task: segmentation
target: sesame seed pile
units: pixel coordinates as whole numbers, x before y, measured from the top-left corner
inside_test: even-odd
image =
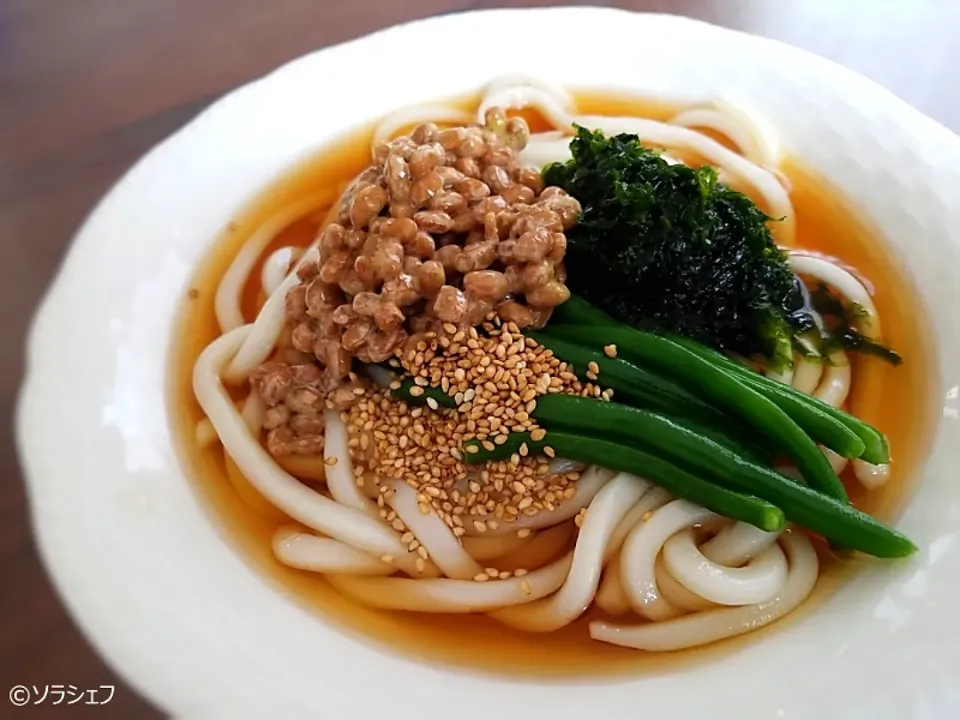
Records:
[[[531,416],[538,396],[557,392],[609,399],[611,393],[590,383],[582,384],[568,366],[530,338],[524,337],[515,324],[485,323],[482,334],[475,328],[460,329],[451,325],[410,339],[396,361],[419,387],[439,387],[455,398],[457,408],[413,406],[391,396],[386,389],[370,390],[343,415],[349,434],[348,443],[358,479],[366,473],[374,473],[382,482],[393,480],[405,482],[417,491],[418,506],[423,515],[435,511],[458,537],[468,531],[482,533],[545,510],[550,511],[574,494],[578,473],[551,474],[548,459],[528,455],[525,446],[507,460],[489,462],[479,468],[463,463],[463,440],[479,438],[489,449],[506,441],[509,432],[530,432],[535,440],[545,435]],[[378,501],[386,521],[399,520],[386,505],[391,490],[383,484]]]
[[[506,441],[510,432],[535,432],[539,429],[530,415],[535,409],[537,396],[552,393],[562,393],[609,399],[613,392],[590,383],[583,385],[570,368],[531,338],[524,337],[513,322],[501,326],[495,321],[483,324],[483,336],[473,327],[463,330],[449,324],[444,325],[442,334],[426,333],[414,343],[408,343],[399,360],[406,373],[414,378],[417,385],[439,387],[456,400],[458,413],[464,417],[466,436],[482,440],[490,439],[498,445]],[[595,380],[598,370],[591,368],[589,373]]]

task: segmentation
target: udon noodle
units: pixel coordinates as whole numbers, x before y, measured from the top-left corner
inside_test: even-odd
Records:
[[[336,198],[318,195],[291,203],[266,221],[240,248],[216,289],[215,310],[221,334],[201,352],[193,370],[193,390],[206,418],[196,428],[196,443],[205,448],[220,442],[226,455],[259,496],[289,519],[277,527],[271,547],[277,560],[290,567],[323,575],[345,596],[373,608],[432,613],[485,613],[501,624],[529,633],[550,633],[573,622],[594,606],[605,615],[589,624],[589,634],[595,641],[650,651],[678,650],[749,632],[778,620],[802,604],[816,584],[820,562],[807,533],[793,527],[773,533],[725,518],[629,473],[553,460],[550,477],[577,477],[557,499],[534,513],[495,522],[487,514],[465,513],[450,524],[422,500],[421,491],[402,481],[382,477],[355,462],[344,414],[328,407],[324,412],[322,452],[285,458],[269,451],[263,436],[267,405],[249,381],[263,363],[290,351],[290,329],[285,312],[287,294],[301,282],[297,271],[317,259],[322,234],[307,248],[274,245],[280,230],[328,205]],[[537,116],[547,125],[532,133],[519,158],[534,168],[569,159],[573,126],[638,135],[646,145],[664,151],[670,162],[705,163],[717,168],[721,181],[745,193],[769,215],[785,219],[771,227],[776,242],[788,251],[791,269],[805,280],[823,284],[862,310],[857,329],[869,339],[881,339],[881,323],[868,283],[830,257],[795,248],[796,223],[789,182],[778,169],[780,154],[775,134],[753,114],[727,101],[685,110],[668,120],[580,113],[574,97],[564,89],[535,78],[516,76],[495,80],[484,90],[475,117],[456,105],[430,104],[407,108],[383,119],[374,131],[371,153],[409,127],[428,122],[446,126],[481,123],[492,107]],[[754,364],[756,370],[836,408],[846,407],[854,378],[846,352],[836,348],[825,364],[796,351],[792,367],[781,370]],[[853,475],[867,489],[879,488],[890,478],[890,467],[853,460]],[[258,281],[263,299],[253,323],[244,319],[242,289]],[[843,472],[848,461],[823,447],[835,473]],[[382,385],[391,382],[381,367],[371,366],[371,377]]]

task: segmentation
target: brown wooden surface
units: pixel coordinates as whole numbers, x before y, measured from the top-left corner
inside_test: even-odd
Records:
[[[23,343],[30,315],[79,223],[97,200],[140,154],[191,119],[210,100],[300,54],[409,19],[459,10],[500,6],[544,6],[551,2],[487,2],[480,0],[25,0],[0,0],[0,322],[5,338],[0,347],[0,394],[3,410],[0,433],[0,717],[158,717],[159,713],[123,684],[95,654],[63,610],[37,558],[30,531],[24,487],[12,439],[12,415],[23,366]],[[807,3],[800,0],[639,0],[602,3],[640,10],[671,11],[790,42],[837,60],[869,76],[956,131],[960,130],[960,50],[954,39],[960,23],[960,3],[953,0],[825,0]],[[118,686],[111,704],[100,708],[46,704],[18,709],[8,704],[7,693],[14,684],[45,685],[57,683],[85,688],[114,683]]]

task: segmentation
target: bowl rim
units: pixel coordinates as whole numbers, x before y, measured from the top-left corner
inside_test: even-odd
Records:
[[[97,206],[80,229],[35,317],[28,346],[28,367],[18,406],[17,441],[25,469],[32,520],[42,557],[71,614],[107,661],[154,703],[175,713],[250,716],[286,709],[362,716],[383,708],[389,694],[394,714],[424,717],[436,705],[415,702],[424,694],[457,700],[460,714],[472,719],[488,712],[478,700],[503,681],[419,664],[351,640],[284,598],[259,579],[213,527],[181,472],[165,424],[165,393],[155,387],[165,370],[172,313],[169,294],[182,288],[196,259],[231,214],[271,178],[343,130],[401,104],[402,84],[366,98],[336,75],[341,67],[363,68],[370,55],[421,58],[412,48],[446,33],[478,38],[508,22],[522,36],[559,36],[577,26],[584,50],[579,69],[568,59],[554,59],[551,78],[576,86],[600,73],[625,88],[670,95],[681,85],[689,98],[729,87],[741,93],[784,131],[784,143],[797,147],[871,215],[904,254],[909,238],[925,240],[905,259],[934,314],[940,380],[946,391],[944,414],[920,491],[900,523],[922,546],[915,560],[885,575],[863,572],[843,594],[873,605],[873,612],[829,647],[846,662],[880,657],[880,642],[898,641],[912,687],[888,668],[844,669],[842,684],[820,667],[801,682],[762,693],[747,705],[759,714],[803,714],[841,701],[844,711],[877,718],[942,712],[960,705],[949,679],[960,667],[960,653],[937,642],[948,627],[960,628],[946,606],[960,579],[945,570],[944,559],[957,554],[951,523],[960,517],[960,505],[946,480],[960,453],[956,403],[960,332],[950,312],[960,298],[960,255],[960,208],[941,193],[960,181],[960,139],[874,83],[832,62],[785,44],[675,16],[594,7],[474,11],[415,21],[303,56],[223,97],[137,162]],[[758,647],[748,649],[721,667],[693,668],[682,677],[628,678],[607,684],[602,699],[591,691],[598,682],[552,684],[534,679],[510,686],[511,702],[502,715],[520,718],[545,708],[561,719],[599,708],[610,717],[629,716],[637,691],[644,693],[645,707],[692,714],[701,701],[682,688],[692,680],[706,684],[714,717],[743,717],[736,673],[773,667],[783,647],[801,647],[800,658],[815,657],[794,627]],[[470,70],[465,81],[451,69],[438,68],[414,100],[452,96],[500,73]],[[822,642],[843,625],[843,603],[832,603],[802,627]],[[320,79],[350,103],[334,112],[301,90]],[[656,72],[639,80],[602,60],[651,59],[659,60]],[[838,129],[817,148],[803,122],[829,127],[826,117],[857,124],[856,131]],[[64,380],[64,363],[53,350],[65,339],[86,344],[80,358],[71,358],[74,383]],[[866,168],[840,167],[845,142],[875,150]],[[364,692],[364,670],[374,660],[385,680],[382,693]],[[277,618],[282,644],[267,630],[247,623],[264,609]],[[76,473],[101,473],[87,495],[67,481]],[[234,598],[236,605],[217,614],[196,598]],[[312,692],[318,667],[327,675],[322,703]],[[518,55],[522,72],[542,59],[528,48]],[[629,47],[630,34],[660,32],[641,48]],[[122,245],[132,226],[144,240],[136,252]],[[281,123],[278,108],[301,109],[307,117]],[[895,174],[898,160],[910,163],[910,183]],[[789,103],[804,100],[802,119],[789,116]],[[318,658],[314,648],[336,643],[337,651]],[[676,49],[686,41],[696,47],[692,59]],[[104,261],[118,255],[128,274]],[[191,193],[201,193],[206,206],[198,209]],[[165,563],[183,559],[180,572]],[[790,79],[773,88],[769,79]],[[94,276],[100,292],[90,296]]]

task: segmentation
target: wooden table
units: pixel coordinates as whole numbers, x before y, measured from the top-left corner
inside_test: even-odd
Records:
[[[550,5],[555,3],[468,0],[135,0],[0,0],[0,324],[7,336],[0,346],[0,390],[3,400],[0,471],[0,717],[159,717],[159,713],[130,689],[97,657],[63,610],[39,562],[31,537],[24,489],[12,439],[12,413],[23,367],[23,344],[29,318],[77,226],[108,187],[146,150],[181,126],[216,97],[303,53],[415,17],[494,6]],[[960,3],[953,0],[675,0],[597,3],[640,10],[671,11],[790,42],[830,57],[871,77],[954,130],[960,130],[960,48],[955,40],[960,21]],[[16,684],[52,685],[57,683],[85,688],[117,684],[112,702],[102,707],[43,705],[14,709],[3,696]]]

